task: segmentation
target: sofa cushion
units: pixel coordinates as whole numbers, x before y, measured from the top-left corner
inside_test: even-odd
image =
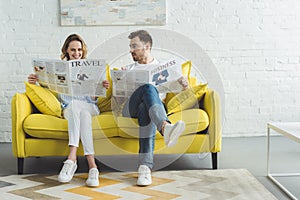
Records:
[[[94,139],[99,139],[116,137],[131,138],[138,138],[139,128],[137,123],[137,119],[128,118],[124,117],[117,117],[116,119],[112,112],[104,112],[99,115],[92,118],[93,122],[93,135]],[[68,125],[67,120],[49,115],[41,114],[31,114],[24,120],[23,127],[24,130],[29,136],[37,138],[59,139],[68,140]],[[186,128],[183,134],[184,135],[201,131],[206,129],[209,123],[208,116],[204,110],[198,109],[188,109],[190,110],[185,110],[179,113],[175,113],[169,116],[169,120],[173,123],[175,123],[179,120],[183,120],[186,124]],[[157,132],[156,139],[162,139],[162,136]]]
[[[168,113],[169,114],[192,108],[195,104],[201,100],[207,89],[207,84],[199,84],[199,85],[189,88],[179,93],[169,100],[167,104],[166,105]]]
[[[68,124],[67,120],[49,115],[41,114],[31,114],[24,120],[23,127],[26,133],[32,137],[41,138],[67,139],[68,139]],[[111,112],[105,112],[100,115],[92,117],[92,123],[93,135],[94,139],[98,139],[110,137],[114,137],[118,136],[118,129],[113,116]]]
[[[26,82],[25,81],[26,89],[26,94],[30,100],[39,111],[44,114],[55,116],[61,118],[62,118],[62,111],[60,103],[54,94],[49,90],[40,86]]]
[[[204,110],[196,108],[192,109],[184,110],[181,112],[174,113],[168,116],[169,120],[173,123],[175,123],[180,120],[182,120],[185,122],[186,126],[185,131],[181,134],[183,135],[187,135],[187,134],[199,132],[204,130],[208,127],[209,123],[209,118],[207,114]],[[120,137],[129,138],[138,138],[139,134],[139,128],[138,124],[137,119],[135,119],[124,117],[118,117],[118,123],[120,128],[119,131],[119,135]],[[161,135],[157,130],[156,135],[156,139],[162,139]]]

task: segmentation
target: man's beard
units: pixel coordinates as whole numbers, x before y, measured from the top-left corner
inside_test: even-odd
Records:
[[[134,53],[131,54],[131,55],[134,61],[138,61],[138,58],[136,54]]]

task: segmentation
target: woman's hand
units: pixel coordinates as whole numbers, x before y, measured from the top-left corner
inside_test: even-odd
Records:
[[[90,98],[94,101],[95,101],[99,98],[97,96],[93,96]]]
[[[189,85],[188,86],[188,81],[186,77],[184,76],[183,76],[179,78],[178,81],[182,86],[184,91],[186,89],[187,89]]]
[[[28,78],[28,82],[31,84],[36,84],[38,80],[38,75],[36,74],[29,74]]]
[[[108,80],[104,80],[102,83],[103,87],[107,89],[110,87],[110,82]]]

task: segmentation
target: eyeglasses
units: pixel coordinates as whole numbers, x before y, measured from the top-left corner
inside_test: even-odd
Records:
[[[144,44],[143,46],[136,44],[130,44],[129,46],[131,50],[141,49],[146,46]]]

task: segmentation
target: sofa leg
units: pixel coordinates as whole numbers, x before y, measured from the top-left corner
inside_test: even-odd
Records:
[[[212,165],[212,169],[217,169],[218,167],[217,153],[211,153]]]
[[[24,160],[24,158],[17,158],[18,169],[18,173],[19,175],[23,174]]]

